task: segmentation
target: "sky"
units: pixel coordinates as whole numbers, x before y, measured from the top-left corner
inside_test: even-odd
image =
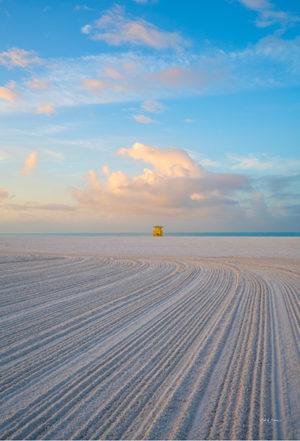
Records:
[[[122,0],[118,1],[98,0],[0,0],[0,233],[83,232],[150,232],[154,224],[164,225],[165,232],[300,232],[300,0]]]

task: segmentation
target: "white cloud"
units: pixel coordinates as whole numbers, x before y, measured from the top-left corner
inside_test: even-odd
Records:
[[[24,176],[28,176],[34,172],[35,170],[36,172],[36,165],[38,158],[38,153],[36,152],[31,152],[24,162],[24,167],[21,169],[20,173]]]
[[[81,32],[84,34],[89,34],[92,30],[92,26],[88,24],[86,25],[81,28]]]
[[[19,67],[26,68],[26,67],[34,64],[38,64],[43,63],[41,59],[35,55],[34,51],[27,51],[23,49],[15,48],[10,48],[8,51],[0,53],[0,63],[9,67]]]
[[[165,106],[162,104],[154,100],[146,100],[142,103],[141,108],[144,110],[151,113],[159,113],[165,110]]]
[[[249,55],[263,57],[266,59],[270,58],[276,61],[289,63],[294,68],[299,69],[300,61],[300,36],[299,36],[292,40],[286,39],[282,39],[275,36],[267,36],[259,41],[254,47],[250,47],[244,51],[245,55]]]
[[[261,10],[268,9],[272,8],[272,7],[271,3],[267,0],[239,0],[243,5],[250,9],[258,11]]]
[[[230,160],[235,162],[235,164],[231,166],[232,169],[247,170],[252,169],[261,170],[272,169],[273,165],[272,161],[263,161],[253,156],[244,157],[240,156],[236,156],[228,155],[228,156]]]
[[[44,90],[49,88],[51,84],[49,80],[47,79],[31,78],[33,79],[24,82],[24,83],[29,89],[36,90]]]
[[[184,151],[177,148],[162,148],[155,146],[150,146],[140,143],[136,143],[130,148],[118,149],[118,155],[126,155],[137,161],[141,161],[151,166],[151,168],[144,168],[143,173],[131,177],[121,170],[110,173],[106,169],[106,183],[100,182],[98,175],[91,169],[85,177],[89,185],[84,190],[74,189],[74,195],[82,208],[98,212],[134,216],[160,214],[170,214],[174,213],[188,215],[193,213],[204,214],[212,210],[221,210],[228,205],[234,207],[239,205],[233,196],[236,191],[247,188],[248,182],[247,177],[237,174],[219,174],[207,172]]]
[[[62,162],[64,160],[64,156],[63,153],[47,149],[46,149],[42,151],[44,152],[43,153],[51,159],[56,161],[58,162]]]
[[[275,157],[270,157],[264,156],[263,158],[259,158],[253,155],[244,156],[234,155],[227,155],[228,159],[233,163],[230,167],[234,170],[246,170],[267,171],[271,171],[273,172],[278,171],[285,172],[292,171],[296,171],[300,169],[300,160],[296,159],[285,158]]]
[[[11,89],[15,89],[16,87],[16,82],[14,80],[10,80],[6,85],[6,87],[10,88]]]
[[[110,45],[117,46],[128,44],[139,46],[148,46],[157,49],[173,49],[178,50],[190,45],[178,32],[170,32],[162,31],[152,24],[140,18],[135,19],[131,19],[125,16],[124,8],[117,5],[105,13],[101,18],[93,22],[82,27],[81,31],[85,34],[89,35],[96,40],[102,40]]]
[[[184,151],[178,148],[173,147],[165,148],[165,149],[155,146],[148,146],[142,143],[136,142],[132,147],[127,149],[125,148],[119,149],[118,152],[121,155],[127,155],[136,160],[142,160],[146,163],[150,164],[154,167],[157,174],[162,176],[183,177],[183,176],[198,177],[202,176],[202,168]]]
[[[142,108],[148,112],[159,113],[159,106],[155,105],[160,100],[190,96],[196,94],[203,95],[214,93],[235,92],[241,90],[253,90],[280,87],[289,84],[299,84],[300,60],[300,37],[291,40],[270,36],[262,39],[256,44],[235,52],[226,52],[218,50],[211,50],[202,55],[186,54],[184,58],[176,53],[168,57],[153,55],[139,55],[129,52],[112,55],[103,54],[96,56],[89,56],[76,59],[53,59],[39,66],[39,75],[32,74],[34,78],[39,79],[43,82],[34,81],[29,89],[28,84],[19,84],[17,89],[7,85],[0,89],[0,114],[9,114],[19,112],[33,113],[45,103],[51,103],[53,108],[105,103],[143,101]]]
[[[184,119],[184,122],[187,123],[194,123],[195,121],[195,120],[187,118],[188,119]]]
[[[49,104],[44,104],[42,105],[37,107],[36,109],[36,113],[39,114],[44,114],[48,116],[54,113],[55,111],[53,105]]]
[[[103,72],[103,76],[110,78],[114,80],[122,80],[124,79],[124,75],[122,74],[115,68],[107,66],[108,67],[104,67]]]
[[[219,162],[208,159],[202,159],[199,161],[202,166],[205,167],[219,167],[220,165],[220,163]]]
[[[258,15],[256,22],[257,27],[261,27],[262,28],[277,24],[284,28],[299,22],[300,18],[296,15],[285,11],[279,11],[275,9],[274,4],[267,0],[239,0],[241,4],[242,4],[249,9],[256,11]]]
[[[74,11],[78,11],[82,10],[87,11],[94,11],[94,9],[84,4],[80,5],[76,5],[74,8]]]
[[[148,124],[155,123],[155,121],[151,118],[149,116],[141,115],[133,115],[133,118],[138,122],[144,124]]]
[[[0,161],[5,161],[8,157],[7,153],[3,151],[0,150]]]

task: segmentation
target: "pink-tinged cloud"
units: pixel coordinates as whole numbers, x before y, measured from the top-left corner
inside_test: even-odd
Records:
[[[33,64],[38,64],[42,62],[42,60],[34,54],[34,51],[27,51],[22,49],[16,48],[10,48],[8,51],[0,53],[0,63],[9,67],[20,67],[24,68]]]
[[[207,172],[184,151],[177,148],[162,148],[155,146],[150,146],[140,143],[136,143],[130,148],[125,148],[118,150],[118,155],[126,155],[137,161],[149,164],[151,168],[144,168],[142,173],[134,176],[129,176],[121,170],[107,174],[101,178],[91,169],[85,177],[89,185],[84,189],[74,189],[74,195],[78,202],[80,207],[101,213],[105,212],[114,215],[134,216],[164,214],[179,214],[183,215],[207,213],[225,206],[238,206],[238,202],[234,199],[234,195],[237,190],[245,189],[250,184],[245,176],[236,174],[216,174]]]
[[[0,187],[0,201],[1,203],[4,199],[8,198],[8,193],[4,188]]]
[[[107,165],[103,165],[102,168],[102,173],[106,176],[108,176],[110,174],[109,167]]]
[[[225,81],[228,81],[225,72],[220,70],[216,70],[210,71],[196,66],[190,67],[172,66],[167,68],[145,75],[145,80],[147,80],[149,84],[161,86],[168,90],[177,89],[187,90],[191,89],[199,92],[204,91],[206,87],[212,84],[221,84]]]
[[[39,114],[44,114],[48,116],[49,116],[54,113],[55,113],[55,111],[54,107],[50,104],[45,104],[36,108],[36,113]]]
[[[81,81],[82,84],[84,88],[85,89],[91,92],[93,95],[98,96],[106,95],[109,92],[115,92],[117,93],[122,92],[127,88],[125,88],[121,85],[113,81],[94,78],[86,78]]]
[[[17,92],[8,87],[0,87],[0,99],[11,103],[15,103],[19,95]]]
[[[148,75],[148,78],[153,81],[160,83],[166,86],[181,86],[185,85],[196,86],[200,81],[199,75],[195,71],[191,69],[178,66],[173,66],[153,73]]]
[[[148,46],[157,49],[173,49],[178,50],[190,45],[178,32],[170,32],[162,31],[152,24],[142,19],[132,19],[125,16],[124,8],[117,5],[105,13],[101,18],[91,24],[85,25],[82,29],[82,33],[89,35],[96,40],[102,40],[111,45],[118,46],[128,44],[139,46]]]
[[[24,166],[21,170],[20,173],[24,176],[28,176],[32,173],[36,171],[36,165],[38,158],[38,153],[36,152],[31,152],[24,162]]]
[[[183,150],[173,147],[166,148],[164,149],[157,146],[150,146],[136,142],[130,149],[123,148],[118,150],[118,155],[127,155],[136,160],[141,160],[146,163],[151,164],[156,174],[161,176],[178,177],[200,177],[203,173],[202,167],[198,164]]]
[[[50,81],[46,79],[32,78],[32,79],[25,82],[25,84],[29,89],[34,90],[45,90],[49,88],[51,84],[51,82]]]
[[[193,200],[203,200],[205,198],[203,194],[197,193],[193,193],[190,195],[190,199]]]
[[[133,118],[138,122],[144,124],[148,124],[155,123],[155,121],[151,118],[149,116],[141,115],[133,115]]]
[[[120,80],[124,79],[124,75],[120,73],[117,69],[110,67],[105,67],[103,70],[103,76],[110,78],[114,80]]]
[[[164,149],[160,147],[146,145],[139,142],[136,142],[130,149],[123,148],[118,150],[118,155],[127,155],[136,160],[141,160],[147,164],[152,164],[156,174],[161,176],[182,177],[186,176],[193,177],[198,177],[202,176],[203,171],[202,167],[198,164],[183,150],[173,147],[169,147]]]
[[[82,84],[85,89],[90,90],[104,90],[108,88],[108,82],[103,80],[90,78],[87,78],[82,80]]]

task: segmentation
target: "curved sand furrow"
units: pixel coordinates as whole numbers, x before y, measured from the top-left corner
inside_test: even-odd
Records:
[[[122,317],[120,312],[123,306],[123,315],[126,320],[140,311],[146,305],[142,304],[134,307],[132,300],[128,300],[129,297],[134,297],[136,293],[134,292],[121,299],[123,305],[120,305],[120,299],[118,299],[118,306],[114,305],[115,302],[110,302],[106,303],[105,308],[101,305],[97,314],[95,309],[91,309],[89,313],[92,313],[92,317],[86,312],[84,320],[82,314],[76,317],[76,323],[59,325],[59,332],[52,327],[48,332],[46,336],[41,334],[33,340],[23,347],[25,342],[20,344],[24,351],[29,350],[25,347],[31,343],[30,352],[32,352],[37,348],[42,347],[42,353],[38,350],[37,368],[41,373],[42,365],[46,364],[48,369],[47,359],[52,357],[52,351],[54,351],[56,356],[55,362],[61,359],[61,350],[67,352],[66,357],[70,358],[72,352],[76,352],[76,348],[73,344],[78,344],[82,345],[83,340],[86,347],[89,343],[89,340],[95,340],[102,329],[107,327],[107,324],[120,326]],[[15,358],[19,366],[19,359],[22,354],[18,353],[15,347],[12,347],[6,357]],[[155,303],[155,298],[153,295],[150,300],[149,291],[139,296],[139,301],[145,297],[152,303],[151,308]],[[27,370],[34,376],[34,371],[33,367],[30,363],[33,357],[26,359]],[[89,307],[92,308],[90,300],[86,298],[86,291],[83,297],[84,302],[89,301]],[[20,380],[20,376],[17,374],[15,379],[13,379],[14,387],[18,387],[15,382],[16,379]],[[152,277],[151,289],[154,290],[156,287]],[[165,280],[160,278],[160,288],[164,285]],[[101,329],[97,329],[95,323],[97,320],[101,326]],[[61,343],[59,339],[66,336],[69,337]],[[52,349],[48,345],[54,341],[55,345]],[[116,309],[118,314],[114,319],[113,314]],[[25,379],[28,383],[28,377],[25,371]],[[86,327],[93,328],[88,333]],[[158,301],[162,302],[162,296],[160,295]],[[108,309],[109,303],[114,304]],[[81,336],[78,343],[78,333]],[[13,357],[9,354],[14,353]],[[34,346],[33,342],[37,342]],[[78,308],[81,309],[81,304]],[[73,336],[77,337],[74,340]],[[5,361],[3,355],[3,362]]]
[[[72,271],[67,273],[67,269],[61,268],[57,271],[59,273],[49,276],[48,272],[44,274],[40,272],[28,274],[27,278],[31,278],[26,285],[13,285],[15,295],[13,304],[15,305],[19,302],[24,302],[21,309],[24,310],[28,304],[29,308],[43,303],[45,297],[47,299],[56,296],[64,296],[64,292],[73,289],[84,289],[87,279],[91,285],[94,281],[96,287],[101,280],[103,284],[106,284],[105,275],[102,276],[103,269],[112,268],[112,270],[108,275],[112,281],[119,278],[124,271],[129,276],[131,273],[135,278],[137,273],[136,263],[130,267],[122,264],[117,272],[115,267],[110,263],[102,265],[97,261],[92,264],[87,262],[87,266],[81,265],[80,260]],[[2,280],[3,293],[10,290],[11,286],[6,287]],[[85,279],[82,278],[82,274],[85,274]]]
[[[47,308],[47,320],[52,322],[55,326],[55,317],[58,324],[61,323],[61,319],[68,315],[74,316],[72,309],[77,309],[76,298],[81,302],[81,308],[85,308],[89,312],[91,308],[90,299],[88,299],[89,303],[81,301],[83,296],[86,299],[87,294],[97,296],[98,291],[102,284],[107,292],[111,292],[112,284],[114,284],[114,290],[116,290],[116,283],[123,284],[126,277],[133,277],[132,271],[125,273],[119,271],[115,272],[113,278],[108,278],[103,274],[99,274],[91,279],[88,272],[83,268],[80,279],[67,287],[58,285],[57,287],[52,285],[50,290],[47,285],[39,287],[46,293],[48,302],[37,300],[35,305],[31,303],[27,308],[25,303],[18,310],[15,314],[6,314],[5,321],[12,322],[5,325],[8,330],[10,325],[16,332],[19,319],[18,315],[22,314],[22,320],[28,315],[27,319],[29,323],[36,322],[45,326],[45,320],[42,321],[38,319],[42,316],[40,309]],[[137,273],[141,273],[142,269],[134,269],[134,278]],[[102,290],[101,296],[102,304],[105,300],[105,294]],[[99,298],[96,298],[97,305],[99,305]],[[7,313],[4,308],[2,313]],[[76,279],[76,273],[72,277]],[[103,283],[98,283],[100,279]],[[19,341],[18,336],[15,340]],[[21,331],[23,336],[24,330]],[[65,302],[69,305],[64,305]]]
[[[1,282],[3,289],[7,288],[8,290],[12,285],[16,291],[22,295],[24,289],[32,283],[39,281],[40,276],[43,275],[43,282],[53,279],[57,279],[61,277],[66,278],[70,278],[69,273],[66,273],[67,268],[74,272],[79,269],[90,268],[91,264],[90,259],[86,258],[60,258],[44,259],[46,264],[42,265],[33,266],[34,260],[31,260],[29,265],[28,263],[25,268],[22,260],[12,263],[7,263],[0,273]],[[22,288],[19,291],[18,288]]]
[[[194,301],[192,306],[189,310],[185,311],[185,316],[188,316],[188,322],[183,326],[175,325],[180,329],[179,333],[173,332],[169,339],[160,348],[158,352],[147,361],[151,368],[149,372],[143,365],[142,376],[138,371],[131,380],[132,384],[130,394],[126,393],[126,388],[122,402],[122,406],[118,406],[112,413],[113,404],[118,402],[120,398],[120,390],[116,397],[110,397],[109,402],[105,405],[109,410],[108,414],[104,411],[103,423],[100,430],[95,435],[102,438],[119,437],[116,428],[121,427],[125,428],[133,419],[136,419],[138,413],[155,393],[165,379],[164,376],[172,375],[177,366],[181,362],[182,355],[189,352],[191,345],[194,345],[197,336],[201,330],[201,324],[204,320],[206,314],[210,312],[208,308],[197,308],[198,304]],[[108,430],[105,430],[107,426],[104,421],[108,418],[113,421]],[[126,417],[126,423],[121,421],[125,413]],[[141,375],[143,380],[136,381]],[[99,419],[99,411],[95,418]],[[137,407],[137,400],[139,404]],[[164,374],[162,379],[162,373]]]
[[[211,340],[209,335],[211,331],[217,331],[218,327],[218,321],[226,310],[218,311],[217,307],[217,303],[222,304],[224,299],[224,295],[217,291],[218,302],[214,302],[213,309],[211,309],[214,319],[205,311],[200,320],[199,335],[191,349],[184,354],[184,358],[176,371],[165,385],[164,390],[159,391],[153,398],[151,413],[143,410],[138,432],[136,428],[135,420],[132,425],[132,432],[126,432],[126,436],[132,438],[147,438],[156,437],[161,438],[164,433],[159,431],[158,427],[166,429],[166,421],[169,421],[170,425],[168,432],[177,425],[178,415],[176,411],[185,414],[185,410],[188,399],[192,399],[194,388],[191,389],[191,395],[186,396],[190,381],[193,375],[193,369],[198,371],[203,359],[206,361],[208,367],[206,372],[210,375],[212,365],[216,361],[215,357],[210,356],[215,352],[210,349]],[[216,345],[220,348],[225,341],[216,338]],[[157,422],[154,424],[148,424],[151,420]],[[181,404],[178,409],[178,400]],[[220,351],[216,351],[217,357]],[[226,283],[224,287],[226,293]]]
[[[112,257],[48,256],[40,254],[23,255],[0,256],[0,279],[3,283],[3,326],[6,337],[3,341],[2,365],[0,435],[2,439],[284,439],[297,439],[300,430],[297,417],[299,397],[297,390],[299,354],[299,274],[296,262],[285,262],[227,261],[223,259]],[[13,270],[16,274],[14,287]]]
[[[299,433],[299,425],[295,424],[295,420],[300,413],[300,406],[298,394],[299,388],[299,374],[294,375],[298,370],[298,365],[300,356],[299,347],[300,311],[298,302],[300,291],[294,284],[290,284],[285,275],[280,274],[272,284],[273,294],[272,300],[273,304],[272,313],[273,340],[274,354],[274,361],[272,365],[274,382],[272,382],[274,399],[272,400],[273,404],[273,414],[279,415],[272,421],[273,429],[273,433],[280,438],[286,437],[291,439],[294,433]]]
[[[122,272],[131,273],[136,276],[137,270],[137,266],[141,266],[143,263],[132,258],[130,266],[127,261],[117,261],[112,264],[111,260],[85,259],[84,263],[81,259],[77,259],[76,264],[74,262],[70,271],[63,266],[59,267],[51,276],[51,269],[44,272],[29,271],[26,275],[27,283],[24,283],[24,277],[22,274],[20,285],[14,284],[14,278],[11,277],[15,294],[14,300],[25,301],[33,299],[37,302],[42,302],[42,294],[46,292],[48,297],[51,292],[54,296],[57,290],[62,292],[62,288],[69,289],[77,286],[82,287],[86,281],[106,284],[105,278],[110,276],[112,280],[119,279]],[[1,280],[4,293],[5,291],[5,283]],[[84,281],[82,276],[84,273],[86,277]],[[143,265],[149,266],[149,262]],[[39,292],[39,296],[35,295]],[[119,264],[119,271],[117,269]]]
[[[177,422],[176,432],[176,436],[189,437],[194,433],[199,431],[198,419],[198,415],[203,404],[202,400],[206,392],[211,387],[210,383],[214,381],[215,367],[220,363],[224,366],[224,351],[226,351],[228,344],[232,345],[232,351],[230,354],[229,365],[227,369],[227,374],[226,385],[231,391],[232,387],[232,381],[235,377],[236,371],[234,355],[239,353],[238,339],[237,341],[233,332],[232,326],[239,314],[243,316],[245,306],[249,302],[246,293],[243,279],[240,279],[235,291],[232,294],[232,301],[228,304],[227,315],[227,320],[220,326],[218,341],[216,338],[216,343],[213,345],[207,360],[204,364],[204,368],[194,373],[196,386],[189,395],[187,403],[186,412],[182,412],[181,420]],[[213,403],[214,405],[210,412],[211,417],[208,426],[205,430],[205,424],[201,424],[201,430],[208,432],[213,430],[215,424],[213,418],[219,408],[222,411],[226,410],[227,402],[220,399],[225,396],[222,386],[218,391],[217,399]],[[243,333],[237,332],[237,336],[243,340]],[[214,385],[213,392],[217,391]],[[223,377],[225,372],[221,372]],[[237,392],[233,391],[234,395]]]
[[[248,342],[255,308],[254,296],[250,295],[252,282],[242,279],[242,284],[240,290],[241,302],[239,308],[240,319],[236,323],[236,327],[235,332],[231,332],[228,338],[228,343],[230,344],[229,353],[224,355],[224,375],[223,380],[216,392],[212,402],[214,406],[210,411],[211,418],[206,423],[202,425],[201,429],[206,438],[217,437],[220,429],[220,415],[224,416],[222,417],[224,436],[228,430],[228,422],[230,429],[232,421],[232,413],[235,409],[235,405],[238,399],[237,396],[240,391],[237,387],[242,373],[240,366],[244,359],[245,355],[245,342]],[[198,431],[199,429],[196,425],[192,430]],[[225,349],[228,347],[225,344]]]
[[[68,384],[67,389],[70,394],[70,384]],[[77,391],[76,389],[74,394],[75,396],[77,395]],[[83,373],[83,379],[85,379],[85,373]],[[92,384],[92,389],[94,388],[94,384]],[[89,386],[89,382],[87,382],[87,386]],[[62,397],[64,397],[64,394],[61,394]],[[82,381],[81,379],[80,381]]]

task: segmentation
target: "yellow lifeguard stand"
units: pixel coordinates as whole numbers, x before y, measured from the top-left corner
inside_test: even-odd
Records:
[[[154,226],[153,229],[153,236],[163,236],[163,226]]]

